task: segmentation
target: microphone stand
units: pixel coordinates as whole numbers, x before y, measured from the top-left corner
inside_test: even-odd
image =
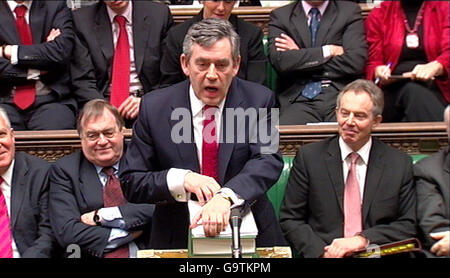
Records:
[[[232,254],[232,258],[242,258],[242,248],[240,238],[240,228],[242,221],[240,209],[241,208],[237,207],[231,210],[230,223],[232,230],[232,244],[231,248]]]

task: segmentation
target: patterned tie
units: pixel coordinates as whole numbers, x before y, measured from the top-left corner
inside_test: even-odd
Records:
[[[118,108],[122,103],[129,95],[130,85],[130,48],[126,26],[127,21],[125,17],[120,15],[116,15],[114,19],[119,25],[119,33],[114,54],[112,70],[111,92],[110,101],[112,105]]]
[[[351,160],[351,164],[349,170],[345,186],[344,195],[344,237],[351,237],[358,233],[362,231],[361,201],[360,191],[356,173],[356,163],[360,156],[354,152],[349,155]]]
[[[35,96],[36,90],[34,81],[31,81],[27,84],[15,87],[15,93],[13,97],[13,102],[18,108],[22,110],[26,109],[32,105],[35,101]],[[14,11],[16,15],[16,25],[19,35],[22,45],[29,45],[33,44],[30,26],[28,24],[25,18],[25,14],[27,10],[26,6],[21,5],[16,7]]]
[[[218,182],[218,147],[216,131],[216,126],[215,117],[214,113],[217,111],[218,107],[214,106],[205,105],[203,109],[203,114],[204,118],[203,122],[202,141],[202,174],[213,178]]]
[[[1,189],[0,190],[0,258],[13,258],[12,243],[12,239],[9,215],[5,198]],[[0,186],[4,180],[0,176]]]
[[[122,205],[126,203],[123,193],[121,189],[120,182],[114,174],[114,167],[105,167],[101,170],[107,175],[107,181],[105,186],[103,192],[104,207],[113,207]],[[113,251],[104,254],[104,258],[129,258],[129,249],[128,244],[126,244]]]
[[[310,26],[311,40],[311,47],[315,47],[317,32],[319,28],[320,23],[319,19],[320,13],[318,9],[316,8],[311,8],[309,12],[311,16]],[[315,82],[311,82],[307,83],[302,91],[302,96],[303,96],[308,99],[312,99],[316,97],[317,95],[321,93],[321,83],[322,82],[319,81]]]

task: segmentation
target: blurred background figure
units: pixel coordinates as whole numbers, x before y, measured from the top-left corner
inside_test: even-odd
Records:
[[[366,20],[366,29],[369,48],[366,75],[367,79],[374,80],[382,87],[385,93],[386,106],[383,116],[386,122],[401,121],[442,121],[442,115],[445,107],[450,101],[449,65],[450,61],[449,13],[450,1],[402,0],[400,1],[384,1],[379,8],[373,9]]]

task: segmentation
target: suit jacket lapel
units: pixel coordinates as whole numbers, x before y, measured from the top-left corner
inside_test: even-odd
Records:
[[[180,123],[180,120],[187,121],[191,122],[189,126],[191,135],[189,142],[183,142],[176,145],[177,150],[181,160],[187,164],[183,165],[174,165],[180,167],[190,169],[200,174],[199,158],[198,160],[197,150],[194,138],[194,135],[191,106],[190,108],[189,91],[190,85],[189,80],[185,80],[183,84],[182,92],[180,92],[180,97],[173,100],[171,108],[167,117],[168,123],[170,127],[170,130],[173,130],[174,126]],[[179,108],[186,109],[189,115],[189,119],[180,119],[172,120],[171,115],[174,110]]]
[[[316,45],[317,47],[323,45],[327,34],[329,33],[329,31],[332,27],[332,25],[338,13],[337,9],[335,5],[334,1],[330,1],[321,19],[320,24],[317,35],[316,41]]]
[[[345,183],[344,182],[342,163],[341,155],[339,146],[338,141],[339,136],[335,136],[330,142],[328,149],[328,155],[329,155],[326,159],[326,164],[331,183],[335,191],[337,200],[339,204],[339,208],[343,214],[343,195]]]
[[[103,207],[103,187],[101,183],[97,174],[95,166],[91,163],[81,154],[81,155],[79,183],[80,183],[80,188],[81,194],[86,203],[87,207]]]
[[[109,17],[106,9],[106,5],[103,3],[99,4],[96,19],[96,23],[94,32],[95,32],[97,39],[106,60],[109,61],[112,59],[114,51],[113,41],[112,30]]]
[[[0,30],[1,36],[5,38],[5,41],[0,41],[0,44],[6,43],[7,44],[20,44],[20,39],[15,26],[15,20],[13,15],[6,1],[1,1],[0,4]]]
[[[221,140],[219,146],[219,180],[220,184],[224,184],[225,180],[226,169],[227,169],[234,147],[236,144],[232,142],[226,144],[226,138],[233,138],[236,142],[238,133],[237,126],[234,125],[233,134],[227,134],[227,124],[226,120],[227,116],[227,108],[234,109],[238,107],[242,107],[241,104],[243,100],[240,96],[240,92],[236,84],[236,78],[234,78],[231,85],[225,101],[224,109],[222,114],[221,135]],[[250,140],[247,137],[246,140]]]
[[[294,8],[293,11],[291,18],[291,22],[295,27],[294,29],[296,33],[296,37],[292,39],[294,39],[297,43],[300,43],[299,47],[301,47],[301,43],[299,42],[303,42],[304,47],[308,48],[311,47],[311,37],[307,18],[304,11],[302,7],[301,1],[298,1],[298,2]]]
[[[135,63],[136,69],[138,73],[141,71],[144,59],[145,49],[149,37],[148,33],[153,29],[149,25],[150,18],[148,18],[149,11],[145,10],[145,8],[140,6],[140,1],[133,1],[133,26],[133,35]]]
[[[25,194],[26,194],[26,186],[25,182],[32,182],[28,177],[29,171],[29,167],[25,160],[24,160],[20,154],[16,154],[12,180],[11,185],[11,202],[10,200],[11,208],[11,226],[13,230],[16,223],[22,207]]]
[[[373,141],[372,147],[370,153],[367,171],[365,184],[362,204],[363,208],[363,215],[362,213],[363,221],[366,219],[368,213],[377,191],[380,185],[381,177],[383,176],[384,166],[385,168],[384,150],[382,147],[380,142],[375,139],[372,139]]]
[[[49,34],[44,34],[44,28],[45,20],[47,17],[47,10],[43,8],[43,4],[45,4],[41,1],[33,1],[32,4],[30,11],[29,18],[29,23],[32,34],[33,40],[33,44],[38,44],[46,40],[46,36]]]

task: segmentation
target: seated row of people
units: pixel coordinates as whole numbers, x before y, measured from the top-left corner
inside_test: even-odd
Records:
[[[287,245],[285,238],[303,257],[342,257],[369,244],[383,244],[416,236],[416,223],[420,223],[427,242],[434,243],[430,250],[437,255],[448,255],[448,200],[432,190],[434,186],[448,188],[448,171],[427,172],[427,160],[421,164],[427,185],[418,180],[417,185],[425,188],[417,196],[410,156],[371,138],[371,130],[382,121],[383,93],[373,82],[359,79],[347,85],[338,96],[336,113],[339,125],[339,135],[321,142],[308,144],[299,150],[290,174],[279,222],[265,192],[277,181],[283,168],[283,161],[278,148],[276,122],[272,122],[275,94],[262,85],[236,78],[239,68],[239,37],[229,22],[217,19],[207,19],[192,25],[187,34],[181,59],[183,71],[190,79],[142,97],[142,111],[134,126],[132,138],[126,149],[124,143],[124,122],[118,110],[105,100],[95,99],[85,105],[77,121],[82,150],[61,159],[51,165],[35,157],[14,151],[14,134],[5,111],[0,109],[0,174],[2,178],[0,199],[1,257],[51,257],[60,247],[64,251],[80,250],[83,257],[132,257],[138,248],[185,249],[188,245],[188,232],[201,222],[206,236],[215,236],[228,226],[231,208],[250,207],[258,229],[255,245],[262,247]],[[186,203],[191,199],[196,199],[203,206],[197,215],[189,215]],[[252,119],[234,112],[242,108],[261,113]],[[240,116],[249,123],[243,127],[233,124]],[[418,221],[416,214],[417,204],[426,208]],[[434,163],[447,155],[448,151],[429,159]],[[438,172],[437,185],[428,176]],[[273,135],[268,142],[262,133]],[[159,103],[168,103],[169,110]]]
[[[183,39],[190,25],[205,18],[222,18],[231,22],[241,38],[241,62],[238,76],[243,79],[265,84],[267,59],[264,54],[262,42],[263,34],[260,28],[231,14],[236,1],[202,1],[203,7],[199,14],[184,23],[174,26],[169,7],[150,1],[102,1],[74,11],[73,16],[63,2],[7,1],[0,6],[4,14],[0,36],[0,81],[2,86],[0,104],[7,112],[15,129],[74,129],[76,113],[88,101],[95,98],[109,99],[125,119],[128,128],[139,114],[140,98],[143,94],[161,87],[172,85],[186,78],[180,66]],[[281,110],[280,124],[300,124],[335,121],[334,111],[336,95],[346,84],[366,74],[366,78],[377,81],[386,93],[385,121],[442,121],[442,110],[449,101],[449,49],[448,2],[415,0],[411,1],[385,1],[368,15],[365,28],[359,5],[349,1],[299,1],[274,10],[271,14],[269,26],[269,59],[278,74],[277,103]]]

